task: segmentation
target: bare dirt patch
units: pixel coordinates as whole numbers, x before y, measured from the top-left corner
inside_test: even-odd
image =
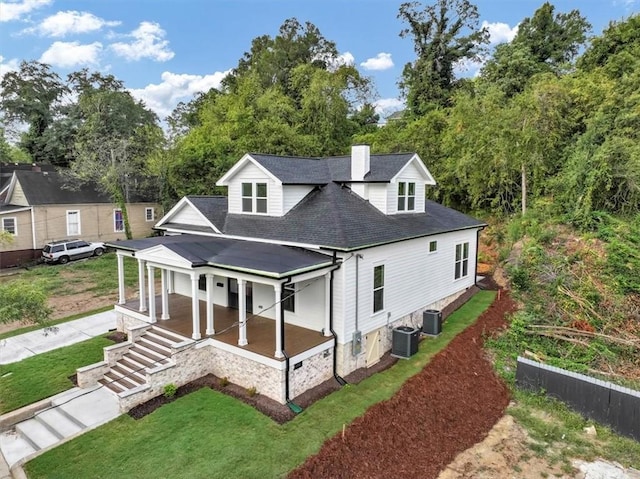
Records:
[[[461,453],[439,474],[438,479],[490,479],[512,477],[517,477],[521,479],[539,479],[543,477],[554,477],[564,479],[574,478],[573,474],[569,476],[562,471],[559,464],[552,466],[545,460],[534,455],[530,447],[532,441],[525,430],[509,415],[505,415],[494,426],[483,441]]]
[[[507,387],[496,376],[482,346],[484,337],[503,329],[505,314],[515,310],[515,304],[504,291],[499,300],[495,301],[475,323],[460,334],[419,373],[408,380],[391,399],[377,404],[347,427],[345,433],[336,435],[325,443],[319,452],[290,474],[290,478],[344,477],[353,478],[435,478],[460,453],[484,438],[503,414],[509,400]]]

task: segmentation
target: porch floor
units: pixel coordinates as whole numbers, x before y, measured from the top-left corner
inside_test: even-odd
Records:
[[[200,333],[202,338],[212,338],[233,346],[275,359],[275,320],[261,316],[257,316],[247,313],[247,336],[248,344],[244,346],[238,346],[239,330],[239,325],[233,325],[238,319],[238,310],[217,305],[214,305],[214,328],[217,334],[211,335],[206,335],[206,305],[205,301],[199,301]],[[162,311],[161,295],[155,297],[157,321],[155,325],[182,335],[188,338],[192,338],[192,306],[190,297],[177,294],[169,294],[169,320],[160,319]],[[333,337],[325,337],[320,332],[285,323],[285,351],[291,357],[328,341],[333,341]],[[122,307],[138,312],[139,307],[139,299],[127,301]]]

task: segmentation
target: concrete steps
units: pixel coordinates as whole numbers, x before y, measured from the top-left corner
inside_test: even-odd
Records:
[[[7,463],[10,467],[26,458],[31,458],[39,453],[83,432],[96,427],[120,415],[119,405],[117,399],[103,388],[84,389],[74,388],[51,399],[51,407],[38,413],[34,417],[16,424],[12,430],[0,434],[0,448]]]
[[[128,352],[119,360],[110,369],[98,382],[117,395],[127,394],[134,390],[141,389],[146,386],[146,369],[171,364],[172,346],[189,338],[153,326],[134,341]]]

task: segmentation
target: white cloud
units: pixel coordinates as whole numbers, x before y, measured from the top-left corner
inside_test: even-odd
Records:
[[[394,65],[391,54],[382,52],[377,54],[375,58],[370,58],[359,64],[366,70],[371,70],[380,71],[389,69],[393,67]]]
[[[317,55],[313,60],[322,60],[326,62],[327,68],[330,71],[334,71],[343,66],[349,66],[354,65],[355,59],[353,55],[349,52],[344,53],[340,54],[336,57],[329,55]]]
[[[207,75],[179,74],[168,72],[163,72],[161,76],[162,82],[159,84],[150,84],[141,89],[131,89],[131,94],[137,99],[144,101],[147,107],[156,113],[160,118],[164,118],[169,115],[180,101],[189,101],[197,92],[205,92],[213,88],[219,88],[222,80],[231,70],[223,72],[217,72]]]
[[[137,60],[144,58],[149,58],[156,61],[167,61],[174,57],[174,52],[169,49],[169,41],[164,39],[166,32],[161,28],[159,24],[145,21],[140,23],[139,27],[129,35],[135,40],[130,43],[118,42],[114,43],[109,47],[118,55],[130,61]]]
[[[25,0],[21,1],[0,2],[0,22],[5,22],[19,20],[22,16],[27,14],[34,10],[50,4],[53,0]]]
[[[4,57],[0,55],[0,80],[7,73],[19,70],[19,59],[13,59],[6,61]]]
[[[482,22],[482,27],[487,29],[489,33],[489,39],[490,45],[496,45],[502,43],[511,42],[517,33],[518,31],[519,25],[517,25],[512,28],[506,23],[496,22],[492,23],[485,21]]]
[[[376,113],[381,117],[381,122],[385,122],[386,118],[394,112],[402,110],[407,107],[403,101],[396,98],[384,98],[378,100],[374,102],[374,106]]]
[[[90,44],[81,44],[78,42],[57,42],[52,44],[47,51],[43,53],[39,60],[40,62],[63,68],[74,67],[80,65],[98,65],[98,57],[102,50],[102,44],[99,42],[94,42]]]
[[[69,11],[61,11],[44,19],[38,26],[24,30],[28,33],[38,33],[42,35],[54,37],[63,37],[69,34],[78,34],[91,32],[99,30],[106,26],[110,27],[119,25],[122,22],[116,21],[108,21],[87,12]]]

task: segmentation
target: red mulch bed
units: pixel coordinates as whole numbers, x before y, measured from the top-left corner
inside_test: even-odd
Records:
[[[475,323],[460,334],[419,373],[407,381],[391,399],[374,405],[347,427],[345,434],[339,433],[325,443],[317,455],[309,457],[304,464],[290,473],[289,478],[404,478],[435,478],[460,453],[483,439],[504,412],[509,400],[508,388],[496,376],[482,347],[484,336],[497,332],[505,326],[505,314],[515,311],[515,304],[506,292],[500,291],[501,295]]]

